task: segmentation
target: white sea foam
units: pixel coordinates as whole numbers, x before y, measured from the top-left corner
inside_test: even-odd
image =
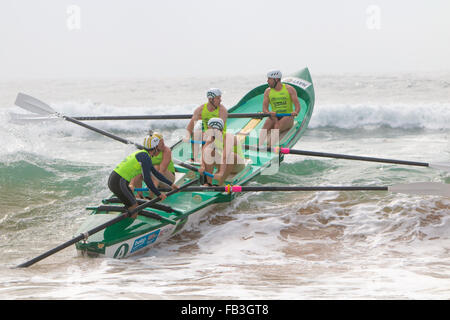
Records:
[[[309,128],[332,127],[347,129],[388,127],[402,129],[428,129],[435,130],[450,129],[450,103],[424,103],[418,104],[409,104],[405,103],[387,104],[371,104],[367,103],[359,104],[329,104],[319,105],[315,107],[314,113],[311,119]]]

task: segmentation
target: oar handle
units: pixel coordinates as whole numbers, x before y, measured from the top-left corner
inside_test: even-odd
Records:
[[[278,117],[290,116],[293,114],[289,113],[276,113],[277,118]]]
[[[191,139],[190,142],[190,143],[195,144],[205,144],[206,142],[207,141],[203,141],[195,140]]]
[[[179,165],[183,167],[192,171],[198,172],[198,168],[197,168],[193,166],[176,159],[173,159],[174,162]],[[203,174],[212,178],[214,178],[214,175],[208,172],[203,172]]]

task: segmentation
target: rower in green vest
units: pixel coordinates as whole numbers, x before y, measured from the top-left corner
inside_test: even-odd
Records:
[[[232,173],[237,173],[241,171],[245,168],[245,162],[243,150],[238,138],[233,134],[223,132],[224,124],[221,118],[211,118],[208,122],[208,129],[205,135],[205,144],[202,155],[202,163],[198,173],[209,172],[213,172],[215,167],[218,169],[216,174],[214,174],[214,179],[218,180],[218,185],[223,185],[227,177]],[[209,177],[207,177],[206,185],[211,185],[213,180]]]
[[[267,118],[260,132],[259,146],[262,147],[267,136],[267,146],[271,146],[273,143],[277,143],[277,141],[271,141],[271,130],[276,129],[279,134],[291,128],[294,123],[294,119],[300,112],[300,103],[295,89],[289,85],[281,82],[282,74],[280,70],[272,70],[267,73],[267,81],[269,88],[265,89],[263,100],[263,113],[269,113],[272,115]],[[290,113],[290,116],[276,116],[277,113]],[[293,105],[295,105],[295,112],[293,109]],[[271,108],[269,112],[269,104]]]
[[[151,157],[156,155],[159,151],[159,138],[152,136],[146,136],[143,144],[146,149],[134,152],[117,165],[115,169],[111,173],[109,177],[108,184],[109,189],[122,201],[127,209],[131,211],[137,207],[138,205],[136,198],[134,195],[134,189],[130,187],[130,183],[136,176],[141,175],[150,190],[159,197],[160,197],[162,202],[167,196],[161,192],[154,186],[152,174],[159,180],[168,185],[173,189],[177,189],[179,187],[156,170],[152,163]],[[134,213],[132,218],[136,218],[138,213]]]
[[[151,131],[151,138],[156,137],[159,141],[155,152],[151,157],[152,165],[153,163],[154,168],[166,178],[173,183],[175,180],[175,168],[174,163],[172,159],[172,152],[170,148],[165,145],[163,136],[160,133]],[[130,181],[130,187],[133,191],[135,188],[141,188],[143,179],[142,175],[138,175]],[[152,177],[152,181],[156,188],[160,185],[160,181],[154,177]],[[142,192],[137,192],[137,198],[143,198]],[[154,193],[149,190],[150,196],[152,197]],[[167,183],[163,183],[162,187],[167,187]]]
[[[226,123],[228,115],[227,109],[221,104],[221,100],[222,92],[217,88],[212,88],[207,91],[206,95],[209,102],[203,104],[196,108],[190,121],[187,126],[188,136],[185,140],[186,142],[195,141],[203,141],[204,132],[206,132],[207,128],[208,121],[212,118],[220,118],[224,121],[224,126],[223,131],[226,132]],[[193,154],[192,159],[197,159],[199,144],[192,144],[192,152]],[[201,130],[194,130],[195,123],[199,120],[202,120],[202,125]]]

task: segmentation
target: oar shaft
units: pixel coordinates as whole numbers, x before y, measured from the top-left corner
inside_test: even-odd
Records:
[[[55,253],[56,253],[84,239],[86,239],[90,236],[132,215],[161,200],[158,196],[157,198],[151,200],[140,205],[134,209],[130,211],[125,212],[118,216],[86,232],[82,233],[76,237],[50,250],[39,256],[17,266],[19,268],[27,267],[32,265]],[[172,190],[165,194],[168,196],[172,195],[175,193],[179,192],[193,184],[199,180],[195,179],[177,189]]]
[[[129,212],[126,212],[107,222],[92,229],[85,233],[83,233],[72,239],[44,253],[28,261],[17,266],[17,268],[24,268],[32,265],[44,259],[49,256],[54,254],[82,240],[87,238],[91,235],[96,233],[106,228],[111,225],[120,221],[129,216]]]
[[[232,188],[231,192],[242,192],[273,191],[387,191],[389,188],[382,186],[321,186],[316,186],[312,187],[304,186],[237,186]],[[227,189],[223,191],[228,191]],[[225,189],[228,187],[224,187]]]
[[[135,145],[138,149],[145,149],[142,145],[135,143],[131,141],[112,134],[103,130],[93,127],[75,119],[71,117],[66,116],[62,116],[64,119],[71,122],[96,132],[111,138],[117,141],[127,144],[131,144]],[[198,169],[195,167],[185,163],[174,158],[174,162],[181,166],[193,171],[198,172]],[[214,177],[214,175],[208,172],[204,172],[203,174],[210,177]]]
[[[145,149],[145,147],[139,144],[129,140],[120,137],[103,130],[94,127],[84,123],[78,120],[73,117],[63,115],[58,113],[49,106],[42,102],[30,96],[23,94],[18,94],[16,101],[16,105],[26,109],[33,112],[38,112],[41,114],[49,114],[63,118],[63,119],[93,131],[108,137],[125,144],[131,144],[135,146],[139,149]],[[176,160],[176,163],[189,169],[198,172],[198,169],[192,166],[187,165],[180,161]],[[207,172],[203,173],[208,176],[213,177],[213,175]]]
[[[429,167],[430,163],[411,161],[399,160],[395,159],[379,158],[374,157],[360,156],[340,154],[320,152],[301,150],[286,148],[280,148],[262,147],[250,146],[246,145],[245,148],[247,149],[259,151],[280,153],[283,154],[290,154],[310,156],[331,158],[351,160],[366,161],[371,162],[386,163],[395,164],[416,166]]]
[[[112,134],[106,131],[93,127],[82,122],[77,120],[74,118],[67,116],[62,116],[64,119],[70,122],[74,123],[83,127],[101,134],[120,142],[124,143],[125,144],[130,144],[134,145],[140,149],[143,149],[144,147],[131,141]]]
[[[382,186],[315,186],[311,187],[305,186],[207,186],[195,186],[193,187],[189,187],[183,190],[185,192],[197,192],[201,191],[208,192],[206,191],[217,192],[231,192],[229,193],[246,192],[271,191],[275,192],[278,191],[388,191],[388,187]],[[136,188],[135,191],[148,191],[148,188]]]
[[[125,116],[83,116],[73,117],[74,119],[83,121],[104,120],[160,120],[183,119],[191,119],[192,115],[193,114],[181,114],[179,115],[147,115]]]
[[[305,155],[308,156],[323,157],[352,160],[364,161],[373,162],[385,163],[405,165],[418,166],[428,167],[429,165],[428,163],[411,161],[399,160],[393,159],[379,158],[363,156],[359,156],[339,154],[329,153],[317,152],[301,150],[293,150],[289,150],[289,154]]]
[[[71,117],[67,116],[62,116],[64,119],[71,122],[96,132],[111,138],[122,143],[135,145],[138,149],[145,149],[142,145],[120,137],[112,134],[103,130],[93,127],[75,119]],[[185,163],[174,158],[174,162],[181,166],[193,171],[198,172],[198,169],[195,167]],[[203,172],[204,175],[214,178],[214,175],[208,172]]]
[[[174,163],[175,163],[189,170],[193,171],[198,172],[198,168],[197,168],[193,166],[183,162],[176,159],[173,159]],[[214,174],[204,171],[203,174],[212,178],[214,178]]]
[[[193,114],[180,114],[178,115],[146,115],[124,116],[94,116],[72,117],[73,119],[82,121],[101,120],[156,120],[187,119],[191,119]],[[261,118],[271,116],[267,113],[229,113],[227,118]],[[290,116],[290,113],[282,114],[277,114],[277,116]]]

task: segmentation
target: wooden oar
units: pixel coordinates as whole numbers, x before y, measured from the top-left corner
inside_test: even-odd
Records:
[[[118,222],[133,215],[134,213],[138,212],[155,203],[162,199],[158,197],[140,205],[133,210],[125,212],[121,214],[115,218],[88,231],[83,233],[64,243],[32,259],[17,266],[17,268],[24,268],[32,265],[42,260],[47,257],[56,253],[84,239],[88,239],[88,237]],[[171,191],[166,194],[168,197],[176,193],[181,191],[187,187],[198,181],[198,179],[195,179],[177,189]]]
[[[145,147],[139,144],[129,140],[120,137],[105,131],[86,124],[77,120],[72,117],[66,116],[59,113],[52,108],[47,104],[35,98],[25,94],[19,93],[16,99],[15,104],[20,107],[31,112],[49,116],[61,118],[68,121],[76,124],[88,129],[96,132],[120,142],[126,144],[130,144],[134,145],[139,149],[146,149]],[[198,169],[190,165],[176,159],[172,159],[175,163],[188,169],[198,172]],[[213,174],[206,172],[203,173],[208,176],[213,177]]]
[[[446,171],[450,172],[450,163],[433,163],[419,162],[402,160],[379,158],[362,156],[328,153],[311,151],[291,149],[289,148],[278,148],[276,147],[272,148],[252,146],[245,145],[245,148],[248,149],[267,152],[271,152],[285,154],[304,155],[306,156],[323,157],[340,159],[353,160],[364,161],[395,164],[414,166],[419,166],[432,168]]]
[[[233,186],[197,186],[185,188],[183,191],[188,192],[192,192],[205,191],[235,193],[244,192],[252,192],[269,191],[273,192],[282,191],[305,191],[309,192],[322,191],[384,191],[414,195],[430,195],[450,197],[450,184],[446,184],[433,182],[418,182],[420,183],[397,184],[389,186],[241,186],[237,185]],[[135,191],[148,191],[148,188],[136,188]]]

